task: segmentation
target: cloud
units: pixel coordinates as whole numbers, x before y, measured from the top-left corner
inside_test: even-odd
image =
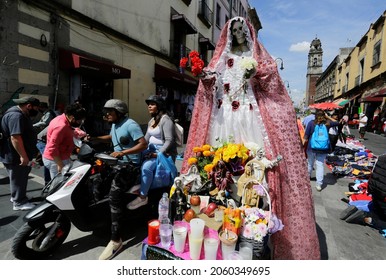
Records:
[[[289,49],[289,51],[294,52],[308,52],[310,47],[310,42],[304,41],[299,43],[293,44],[291,45]]]

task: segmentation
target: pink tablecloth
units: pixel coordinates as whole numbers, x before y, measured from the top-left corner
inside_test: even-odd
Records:
[[[172,240],[172,242],[170,248],[168,248],[169,251],[173,253],[173,254],[186,260],[191,260],[190,256],[189,247],[189,243],[188,236],[187,236],[185,244],[185,248],[183,253],[179,253],[175,251],[174,245]],[[204,236],[210,235],[212,237],[218,238],[218,233],[216,230],[206,227],[205,226],[204,232]],[[221,242],[219,242],[219,245],[217,253],[217,260],[222,260],[223,258],[222,257]],[[205,259],[204,252],[204,245],[202,245],[200,257],[200,261],[201,260]],[[143,241],[144,244],[148,244],[148,238],[146,237]],[[163,248],[160,242],[157,244],[152,246],[156,246],[162,248]],[[188,225],[190,224],[186,223],[188,227]]]

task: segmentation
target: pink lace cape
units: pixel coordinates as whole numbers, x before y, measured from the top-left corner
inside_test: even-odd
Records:
[[[253,55],[258,63],[256,75],[251,80],[254,92],[267,133],[269,143],[265,143],[265,151],[268,159],[272,159],[278,155],[282,155],[283,159],[278,166],[267,171],[266,176],[272,201],[272,211],[283,221],[284,229],[272,235],[273,259],[320,259],[319,241],[317,236],[313,201],[306,161],[297,126],[296,115],[291,100],[279,75],[276,63],[265,49],[257,40],[253,27],[247,22],[253,44]],[[192,156],[193,147],[205,144],[209,126],[214,90],[214,78],[210,80],[200,81],[195,99],[193,114],[182,167],[182,174],[188,171],[187,159]],[[223,51],[230,47],[227,42],[230,19],[223,29],[218,42],[212,59],[207,68],[213,71]]]

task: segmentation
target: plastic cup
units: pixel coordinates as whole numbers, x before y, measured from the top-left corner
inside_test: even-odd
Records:
[[[227,255],[232,252],[236,250],[235,249],[238,238],[237,234],[231,231],[223,231],[219,233],[219,238],[221,242],[221,246],[223,259],[227,259]]]
[[[205,225],[205,221],[199,218],[195,218],[190,221],[190,233],[193,237],[194,238],[203,238],[203,234]]]
[[[183,253],[184,252],[186,239],[187,233],[187,228],[183,225],[174,225],[173,228],[173,233],[174,247],[175,251],[179,253]]]
[[[193,260],[199,260],[200,258],[203,240],[203,236],[197,236],[199,237],[192,236],[192,234],[190,231],[189,236],[189,248],[190,258]]]
[[[239,251],[232,251],[227,254],[225,259],[228,260],[244,260],[243,256],[241,255]]]
[[[208,260],[216,260],[217,256],[218,247],[219,243],[219,240],[215,238],[207,236],[205,236],[204,241],[204,247],[205,259]]]
[[[253,245],[251,243],[247,242],[241,242],[239,245],[239,252],[241,256],[242,256],[244,260],[252,260],[253,258]]]
[[[170,224],[161,224],[159,228],[159,231],[161,239],[161,246],[166,249],[170,249],[169,248],[171,244],[172,232],[172,225]]]

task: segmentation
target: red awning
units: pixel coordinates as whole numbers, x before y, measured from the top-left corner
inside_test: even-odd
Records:
[[[192,85],[196,85],[198,81],[196,79],[185,74],[182,74],[177,71],[158,64],[155,64],[155,72],[154,76],[155,80],[160,81],[164,80],[165,81],[175,81],[192,84]]]
[[[371,93],[364,96],[360,99],[360,102],[382,102],[384,97],[386,96],[386,88],[382,88],[384,89],[376,90],[375,92],[371,92]]]
[[[106,77],[110,77],[114,79],[129,79],[131,76],[131,72],[130,70],[114,64],[100,61],[77,54],[70,51],[61,49],[59,52],[59,68],[66,70],[74,70],[91,72],[93,73],[102,75]]]

